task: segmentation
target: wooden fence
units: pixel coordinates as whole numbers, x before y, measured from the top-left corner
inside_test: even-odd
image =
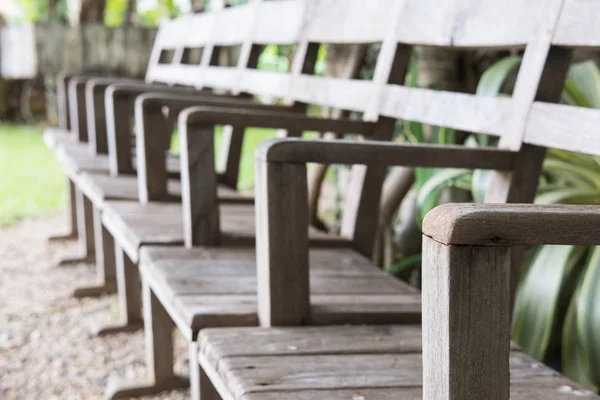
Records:
[[[85,72],[103,74],[117,74],[130,77],[140,77],[144,75],[157,29],[129,26],[110,28],[99,23],[85,24],[79,27],[70,27],[57,23],[40,23],[35,25],[6,26],[0,30],[0,72],[5,79],[23,79],[32,78],[41,74],[54,74],[62,71],[72,73]]]

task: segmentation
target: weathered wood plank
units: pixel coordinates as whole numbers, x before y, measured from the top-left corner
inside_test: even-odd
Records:
[[[600,123],[600,114],[598,110],[555,104],[536,102],[532,107],[524,141],[534,145],[594,155],[600,155],[600,138],[598,130]]]
[[[308,215],[306,183],[306,166],[302,164],[276,164],[257,160],[256,167],[257,184],[256,191],[256,230],[257,264],[259,315],[261,326],[302,325],[308,320],[310,313],[309,301],[308,244]],[[290,219],[296,221],[292,226],[283,222]]]
[[[600,210],[597,206],[505,204],[501,205],[462,204],[447,204],[435,208],[425,218],[423,224],[424,233],[440,243],[459,245],[477,245],[494,246],[551,244],[588,245],[600,244]]]
[[[511,376],[509,370],[510,316],[510,252],[507,247],[447,246],[424,236],[423,245],[423,368],[423,399],[430,400],[442,398],[450,400],[486,398],[496,400],[508,400]]]

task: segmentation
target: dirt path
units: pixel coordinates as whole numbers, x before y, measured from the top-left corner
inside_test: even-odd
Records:
[[[63,216],[44,220],[26,220],[12,227],[0,229],[0,398],[4,400],[15,399],[101,399],[108,376],[115,373],[127,378],[142,377],[145,372],[143,335],[141,331],[133,334],[123,334],[102,338],[91,337],[88,333],[88,327],[92,324],[116,318],[115,296],[108,296],[97,299],[76,300],[69,295],[78,284],[92,281],[95,277],[93,266],[87,263],[71,267],[56,267],[57,261],[64,257],[77,255],[77,244],[70,242],[47,244],[47,237],[66,230]],[[189,397],[188,391],[179,391],[143,399],[183,399]],[[178,343],[179,362],[177,368],[183,372],[187,369],[184,343]]]

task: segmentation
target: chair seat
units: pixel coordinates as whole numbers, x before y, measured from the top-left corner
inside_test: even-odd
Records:
[[[134,262],[138,262],[138,250],[143,245],[170,245],[183,244],[183,233],[182,208],[180,203],[152,202],[145,204],[128,201],[104,201],[102,220],[104,225],[111,233],[117,242]],[[254,206],[250,204],[220,204],[221,246],[254,246],[255,240],[255,215]],[[311,236],[316,244],[326,246],[347,246],[347,240],[329,235],[311,228]]]
[[[56,157],[66,175],[71,179],[75,179],[76,175],[83,171],[87,171],[108,174],[110,169],[109,164],[109,160],[107,155],[94,155],[87,144],[76,142],[63,142],[58,145],[55,150]]]
[[[274,328],[267,329],[250,328],[208,329],[201,332],[199,337],[200,363],[223,398],[239,400],[318,400],[322,399],[335,400],[361,399],[368,400],[422,400],[422,387],[421,327],[410,326],[360,326]],[[528,356],[513,344],[510,358],[511,380],[511,400],[555,400],[596,399],[600,398]]]
[[[54,129],[47,129],[44,134],[44,140],[49,147],[55,150],[56,156],[66,175],[73,179],[79,173],[83,171],[108,174],[110,170],[109,159],[107,154],[94,154],[88,144],[80,142],[73,138],[70,133]],[[178,156],[170,154],[166,159],[167,171],[171,177],[178,177],[180,173],[180,162]],[[135,169],[136,163],[134,153],[132,162]]]
[[[77,139],[75,138],[74,134],[68,131],[57,128],[49,127],[44,129],[43,138],[44,141],[47,146],[52,149],[55,149],[59,146],[66,143],[77,143]]]
[[[139,199],[138,192],[138,184],[137,177],[133,175],[121,175],[114,177],[104,173],[82,172],[76,176],[74,180],[78,188],[98,207],[103,208],[105,200],[127,200],[136,201]],[[241,193],[225,185],[218,185],[218,197],[222,202],[227,203],[251,204],[255,201],[251,195]],[[168,179],[167,188],[171,200],[178,201],[181,199],[181,182],[177,179]]]
[[[227,248],[193,249],[158,247],[146,247],[141,250],[140,261],[140,272],[183,333],[192,341],[201,328],[223,326],[254,326],[258,324],[256,297],[257,292],[256,269],[256,254],[254,248]],[[395,323],[420,321],[420,293],[405,283],[390,276],[376,267],[368,260],[351,249],[317,249],[310,250],[310,277],[313,324],[351,323]]]

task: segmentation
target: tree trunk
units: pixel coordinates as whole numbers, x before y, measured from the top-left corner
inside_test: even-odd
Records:
[[[104,21],[104,15],[106,7],[106,0],[68,0],[68,17],[70,25],[77,26],[82,23],[89,22],[100,22]]]
[[[127,0],[127,5],[123,21],[124,21],[125,24],[132,24],[132,25],[136,23],[137,13],[136,14],[137,8],[137,1],[135,0]]]

